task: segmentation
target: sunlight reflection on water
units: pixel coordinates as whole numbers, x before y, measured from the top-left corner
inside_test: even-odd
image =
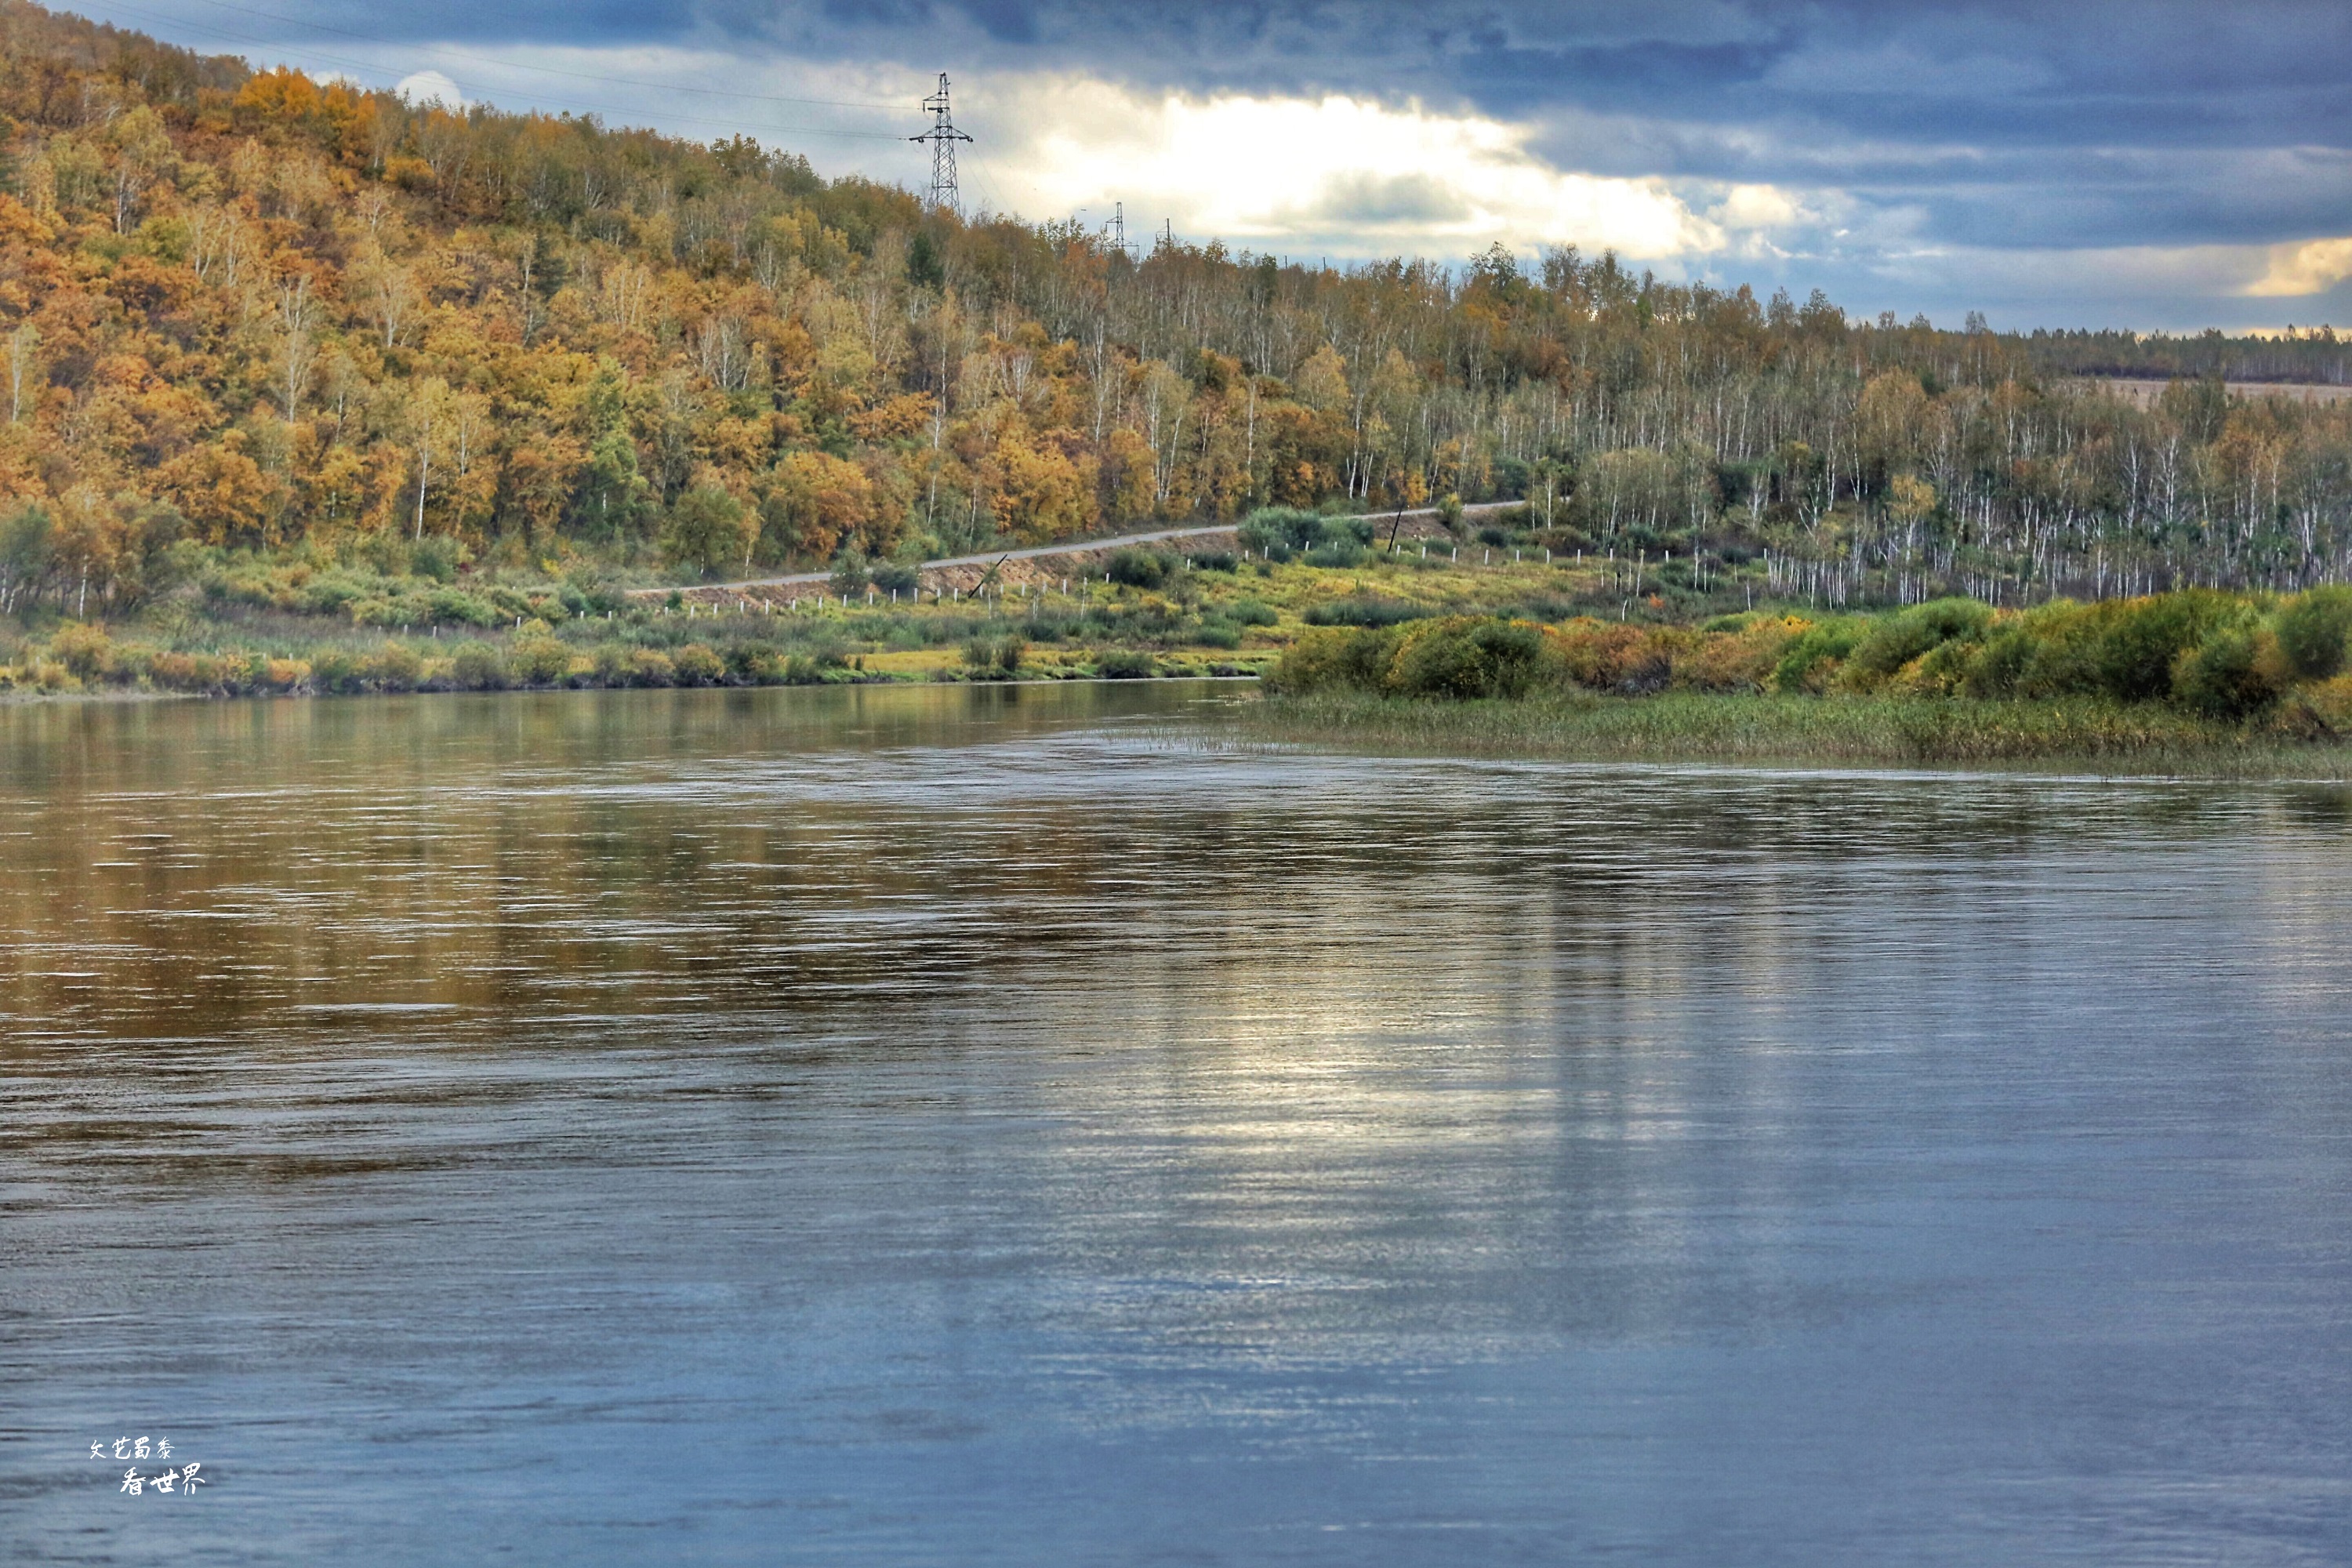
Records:
[[[2342,1561],[2347,1528],[2347,927],[2352,812],[2333,790],[1941,775],[1598,767],[1332,756],[1223,741],[1211,686],[634,693],[0,710],[0,1553],[16,1561],[690,1561],[1413,1563],[1615,1552],[1665,1562]],[[215,1486],[186,1501],[119,1497],[87,1443],[152,1426],[202,1448]]]

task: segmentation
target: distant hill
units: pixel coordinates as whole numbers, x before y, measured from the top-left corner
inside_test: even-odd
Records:
[[[2331,407],[2234,407],[2215,384],[2137,407],[2074,384],[2082,374],[2346,378],[2333,335],[2283,341],[1937,331],[1923,321],[1852,322],[1831,302],[1671,283],[1570,250],[1307,269],[1207,244],[1126,254],[1074,225],[965,220],[866,179],[823,180],[802,156],[738,138],[707,146],[584,118],[443,109],[187,51],[13,0],[0,4],[0,606],[135,600],[170,548],[308,550],[324,557],[426,540],[484,564],[684,573],[1062,539],[1152,519],[1231,518],[1265,504],[1364,506],[1522,495],[1562,548],[1769,552],[1832,600],[1874,571],[1905,593],[2028,581],[2286,580],[2342,571],[2347,499],[2346,415]]]

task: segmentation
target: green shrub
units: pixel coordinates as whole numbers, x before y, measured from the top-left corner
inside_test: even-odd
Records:
[[[1266,677],[1268,689],[1290,693],[1349,689],[1374,692],[1383,690],[1388,671],[1402,634],[1393,628],[1328,629],[1310,630],[1295,641]]]
[[[452,654],[451,681],[458,689],[478,691],[504,689],[509,683],[509,672],[504,657],[498,647],[484,642],[470,641],[458,645]]]
[[[166,689],[186,692],[201,692],[219,689],[224,683],[220,659],[206,655],[169,652],[158,656],[154,664],[152,678],[157,685]]]
[[[2261,668],[2259,638],[2252,627],[2239,626],[2214,631],[2195,648],[2183,652],[2177,660],[2170,689],[2176,699],[2192,710],[2218,719],[2244,719],[2275,701],[2279,692]]]
[[[311,660],[311,680],[314,689],[323,693],[349,694],[362,690],[363,679],[360,660],[348,650],[330,647],[318,652]]]
[[[1097,658],[1096,674],[1106,679],[1145,679],[1156,674],[1156,664],[1150,653],[1130,649],[1107,650]]]
[[[2018,696],[2031,699],[2105,694],[2107,689],[2100,668],[2105,637],[2121,604],[2087,605],[2060,599],[2002,619],[1993,641],[2009,635],[2022,639],[2021,654],[2011,689]]]
[[[2026,628],[2013,622],[1998,626],[1978,649],[1962,674],[1959,689],[1964,695],[1981,700],[2013,698],[2036,661],[2036,641]]]
[[[1317,513],[1294,508],[1270,507],[1254,511],[1237,529],[1238,542],[1246,549],[1271,561],[1286,562],[1297,552],[1319,543],[1323,538],[1324,520]]]
[[[876,565],[870,574],[872,585],[886,595],[896,595],[898,598],[911,600],[919,589],[919,573],[915,564],[893,562]]]
[[[1279,616],[1276,611],[1260,602],[1251,599],[1237,601],[1224,612],[1231,620],[1241,626],[1270,626],[1277,624]]]
[[[677,649],[671,657],[674,676],[678,685],[695,687],[717,684],[724,679],[726,673],[725,664],[711,648],[700,643],[690,643]]]
[[[1455,616],[1382,627],[1318,629],[1303,636],[1288,648],[1268,678],[1269,689],[1287,692],[1352,689],[1398,695],[1464,699],[1519,696],[1566,678],[1560,653],[1538,626],[1494,616]]]
[[[496,626],[501,617],[498,608],[478,596],[455,588],[435,588],[425,595],[431,621],[445,625],[466,625],[485,628]]]
[[[360,673],[364,682],[377,691],[404,692],[415,689],[423,679],[423,661],[415,652],[400,644],[387,644],[362,661]]]
[[[1884,679],[1921,656],[1947,643],[1980,641],[1993,616],[1990,607],[1977,601],[1948,597],[1916,605],[1875,622],[1845,660],[1851,675]]]
[[[380,579],[346,571],[337,571],[322,574],[302,586],[298,596],[298,606],[303,614],[317,616],[336,616],[350,613],[352,606],[362,601],[382,596],[383,589]]]
[[[78,623],[60,627],[48,640],[48,654],[79,679],[93,682],[113,672],[116,652],[114,644],[102,628]]]
[[[2096,607],[2095,617],[2101,624],[2091,659],[2101,690],[2123,701],[2137,701],[2160,698],[2172,689],[2175,668],[2183,655],[2198,646],[2214,626],[2232,613],[2232,606],[2220,595],[2205,590],[2187,590],[2133,600],[2111,602]]]
[[[1016,675],[1025,658],[1026,646],[1018,636],[1001,638],[973,638],[961,650],[961,659],[977,679],[1010,679]]]
[[[1204,619],[1195,632],[1192,640],[1202,646],[1231,650],[1240,647],[1242,638],[1241,629],[1228,622],[1216,619]]]
[[[150,685],[157,654],[154,649],[135,645],[124,646],[118,645],[110,674],[110,679],[123,684]]]
[[[1347,569],[1360,566],[1369,557],[1369,548],[1362,542],[1351,538],[1339,538],[1330,540],[1306,552],[1302,559],[1308,565],[1326,568]]]
[[[1377,535],[1374,523],[1360,518],[1329,517],[1293,508],[1274,507],[1254,511],[1236,531],[1242,545],[1272,561],[1284,562],[1301,552],[1323,552],[1327,559],[1317,563],[1356,564],[1364,558],[1364,550]]]
[[[446,537],[437,536],[417,541],[406,552],[405,560],[400,563],[409,572],[444,584],[454,583],[461,560],[461,552],[457,541]]]
[[[1546,673],[1548,648],[1542,630],[1532,624],[1491,617],[1450,617],[1415,625],[1402,634],[1386,678],[1386,689],[1400,695],[1465,699],[1522,696],[1534,688]]]
[[[772,644],[756,641],[730,645],[725,655],[726,669],[733,679],[745,684],[772,684],[781,678],[782,670],[781,651]]]
[[[628,645],[618,643],[603,643],[594,647],[591,659],[593,682],[600,687],[615,688],[630,684],[630,656],[633,650]]]
[[[1791,692],[1822,690],[1837,665],[1853,651],[1869,631],[1868,624],[1858,619],[1840,618],[1820,622],[1808,628],[1789,646],[1773,670],[1772,684],[1776,689]]]
[[[553,637],[538,636],[520,638],[513,647],[511,664],[514,676],[523,684],[534,686],[560,685],[568,680],[573,666],[571,648]]]
[[[1114,551],[1107,564],[1108,574],[1113,583],[1146,589],[1160,588],[1178,574],[1179,563],[1174,556],[1162,551],[1129,547]]]
[[[1574,683],[1590,689],[1631,696],[1661,691],[1675,679],[1681,644],[1696,639],[1678,628],[1647,626],[1580,616],[1562,628],[1556,642],[1562,673]],[[1687,660],[1693,683],[1706,686],[1753,684],[1759,676],[1752,667],[1761,662],[1768,671],[1770,663],[1759,650],[1750,650],[1744,668],[1716,668],[1708,660]],[[1777,658],[1778,647],[1769,650]]]
[[[634,687],[657,688],[673,686],[676,680],[676,670],[671,657],[658,650],[638,647],[629,652],[625,666],[626,683]]]
[[[2312,589],[2289,603],[2279,615],[2274,626],[2279,647],[2295,678],[2321,681],[2340,673],[2346,663],[2347,637],[2352,637],[2352,588],[2330,585]]]

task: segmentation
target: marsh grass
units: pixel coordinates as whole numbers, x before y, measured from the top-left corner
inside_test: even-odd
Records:
[[[2352,778],[2352,743],[2307,742],[2158,708],[2084,700],[1978,700],[1923,698],[1667,693],[1631,699],[1571,694],[1467,702],[1348,694],[1276,695],[1233,706],[1231,723],[1254,739],[1429,753],[1591,760],[1970,766],[2228,777]]]

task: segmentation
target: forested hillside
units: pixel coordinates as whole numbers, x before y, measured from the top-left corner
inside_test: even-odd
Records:
[[[1832,303],[1671,284],[1570,251],[1317,270],[1179,243],[1134,258],[1075,227],[929,214],[904,190],[816,176],[802,157],[738,140],[709,147],[572,118],[414,108],[393,97],[191,54],[11,0],[0,0],[0,611],[47,601],[77,614],[134,604],[194,548],[354,556],[432,542],[488,569],[677,574],[1070,537],[1146,520],[1236,517],[1262,505],[1385,507],[1447,495],[1528,498],[1528,524],[1559,548],[1659,553],[1833,601],[2111,593],[2188,581],[2280,587],[2341,575],[2352,540],[2352,408],[2230,403],[2217,384],[2183,384],[2146,412],[2062,377],[2106,367],[2084,342],[1847,320]]]

